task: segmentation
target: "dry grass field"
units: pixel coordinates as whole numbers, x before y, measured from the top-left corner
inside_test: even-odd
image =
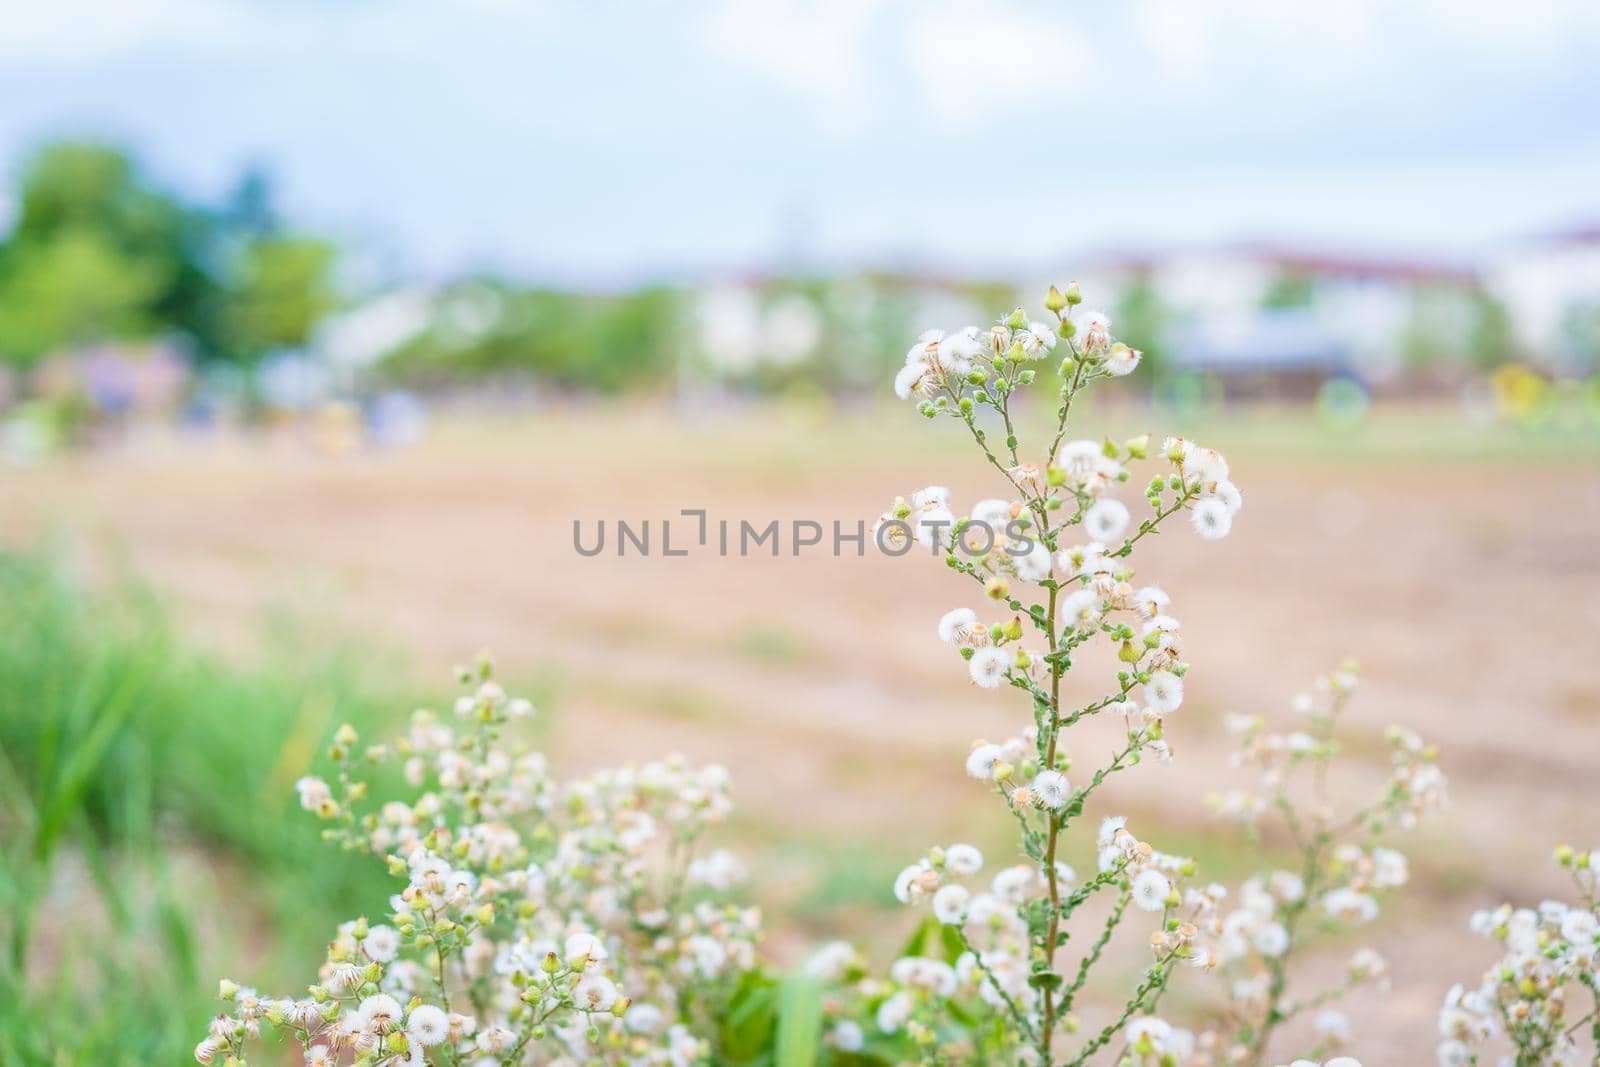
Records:
[[[769,558],[579,556],[572,547],[572,521],[660,519],[703,506],[712,520],[870,522],[894,496],[939,481],[964,502],[998,489],[947,424],[927,425],[902,409],[872,423],[777,414],[680,421],[659,414],[613,411],[446,423],[412,450],[331,458],[292,440],[213,444],[145,439],[0,475],[0,539],[15,545],[53,541],[95,573],[124,566],[172,597],[193,637],[248,657],[252,638],[274,613],[320,633],[369,642],[423,692],[438,693],[447,667],[481,648],[493,649],[509,678],[531,684],[548,710],[544,740],[559,766],[577,770],[675,750],[731,767],[741,808],[731,834],[749,856],[778,959],[792,961],[807,940],[840,927],[887,949],[912,921],[884,905],[893,873],[930,843],[966,839],[1004,851],[1006,822],[960,767],[972,739],[1009,734],[1025,712],[1003,693],[975,690],[933,630],[939,613],[973,600],[969,585],[928,559],[806,553]],[[1379,931],[1394,965],[1393,993],[1353,1004],[1370,1066],[1431,1062],[1432,1017],[1444,987],[1485,967],[1490,947],[1464,936],[1468,910],[1506,897],[1530,902],[1560,889],[1547,856],[1557,840],[1600,846],[1600,503],[1600,463],[1592,435],[1577,444],[1394,414],[1347,438],[1282,415],[1197,428],[1196,434],[1228,451],[1247,502],[1228,540],[1210,545],[1177,528],[1142,552],[1141,574],[1172,592],[1192,663],[1188,702],[1171,724],[1176,765],[1140,767],[1103,791],[1093,815],[1123,809],[1156,842],[1201,839],[1203,862],[1232,877],[1243,868],[1235,836],[1211,822],[1201,798],[1236,781],[1219,721],[1227,709],[1283,715],[1296,689],[1346,655],[1361,662],[1365,685],[1351,712],[1351,752],[1377,758],[1384,725],[1407,722],[1438,742],[1453,783],[1453,810],[1409,842],[1415,883]],[[1100,755],[1093,733],[1073,751],[1087,765]],[[686,543],[691,520],[678,520],[673,543]],[[1156,420],[1133,412],[1118,428]]]

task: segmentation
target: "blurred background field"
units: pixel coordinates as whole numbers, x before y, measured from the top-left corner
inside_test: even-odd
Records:
[[[1208,871],[1240,874],[1238,839],[1204,815],[1203,795],[1231,784],[1220,717],[1229,710],[1281,713],[1300,686],[1347,655],[1364,664],[1350,748],[1373,756],[1388,722],[1414,724],[1442,747],[1456,807],[1414,843],[1414,886],[1379,931],[1395,966],[1393,994],[1354,1007],[1367,1065],[1424,1062],[1442,990],[1488,961],[1461,933],[1471,907],[1556,892],[1544,858],[1556,840],[1595,841],[1600,677],[1585,646],[1600,614],[1600,118],[1594,106],[1600,14],[1578,0],[1313,6],[1186,0],[1069,11],[1024,0],[742,0],[673,7],[505,0],[344,4],[71,0],[9,13],[0,49],[0,699],[0,1064],[174,1063],[201,1033],[217,975],[292,985],[319,959],[330,915],[384,909],[385,880],[321,843],[291,790],[339,721],[375,735],[448,692],[449,667],[485,647],[544,711],[531,734],[570,773],[673,750],[731,767],[741,808],[725,837],[747,853],[781,966],[837,932],[890,952],[910,928],[888,886],[926,842],[966,838],[1003,853],[1005,824],[958,772],[969,741],[1012,731],[1015,709],[966,686],[932,629],[966,589],[928,562],[847,556],[584,558],[572,549],[572,522],[661,519],[702,506],[713,520],[871,522],[896,494],[947,481],[960,502],[997,491],[954,435],[893,401],[888,382],[918,331],[986,321],[1074,277],[1145,362],[1080,413],[1080,435],[1182,432],[1227,451],[1247,503],[1230,539],[1204,552],[1187,534],[1158,538],[1142,569],[1173,592],[1196,671],[1173,738],[1179,761],[1107,787],[1105,804],[1198,846]]]

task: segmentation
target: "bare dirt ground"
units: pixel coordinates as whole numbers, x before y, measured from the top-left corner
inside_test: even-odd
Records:
[[[963,501],[999,492],[992,475],[958,444],[955,425],[868,430],[859,425],[766,419],[694,424],[609,412],[586,425],[567,415],[444,429],[408,451],[327,458],[298,444],[145,442],[0,475],[0,538],[15,545],[63,538],[81,559],[126,555],[134,571],[177,599],[196,638],[246,647],[268,608],[402,651],[405,671],[434,693],[448,665],[491,647],[510,678],[537,681],[552,712],[546,741],[554,757],[573,771],[674,750],[730,766],[742,809],[732,833],[749,854],[780,958],[793,959],[806,940],[841,927],[886,947],[911,926],[911,917],[879,909],[892,873],[931,843],[974,839],[1005,860],[1006,821],[959,768],[972,739],[1009,735],[1027,713],[1003,693],[974,690],[933,628],[940,612],[975,601],[971,584],[931,560],[801,554],[742,558],[660,556],[660,519],[700,506],[716,521],[872,520],[893,497],[937,480]],[[1193,668],[1187,704],[1170,725],[1177,765],[1136,767],[1101,794],[1092,815],[1125,810],[1156,843],[1202,835],[1204,860],[1235,876],[1247,860],[1201,804],[1206,791],[1244,782],[1227,765],[1224,710],[1260,711],[1287,721],[1289,697],[1344,655],[1360,660],[1365,685],[1350,714],[1351,752],[1377,758],[1385,724],[1407,722],[1440,744],[1455,796],[1451,812],[1408,842],[1415,884],[1375,934],[1394,962],[1393,992],[1352,1002],[1368,1065],[1431,1062],[1433,1012],[1450,982],[1477,979],[1491,947],[1464,935],[1469,910],[1507,898],[1530,902],[1563,889],[1547,858],[1557,840],[1600,847],[1600,665],[1592,645],[1600,622],[1600,468],[1590,456],[1416,455],[1279,448],[1245,436],[1231,458],[1247,503],[1229,540],[1210,545],[1179,528],[1140,552],[1140,575],[1173,593]],[[598,519],[656,520],[653,558],[582,557],[572,549],[574,519],[591,539]],[[1112,737],[1092,734],[1073,749],[1086,767]],[[687,544],[693,520],[677,520],[673,545]],[[1345,942],[1323,955],[1326,970],[1355,945]],[[1377,779],[1357,771],[1355,792]]]

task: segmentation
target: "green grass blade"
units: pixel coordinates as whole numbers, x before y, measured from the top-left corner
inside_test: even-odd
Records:
[[[812,1067],[818,1060],[822,1021],[822,1000],[820,983],[814,977],[798,972],[786,978],[781,985],[776,1044],[776,1067]]]

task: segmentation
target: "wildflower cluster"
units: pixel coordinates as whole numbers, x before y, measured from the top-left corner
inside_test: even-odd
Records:
[[[1555,851],[1556,862],[1570,875],[1577,903],[1548,900],[1533,908],[1514,908],[1508,904],[1473,914],[1469,924],[1474,933],[1502,942],[1506,952],[1473,989],[1457,984],[1447,994],[1439,1018],[1439,1063],[1444,1067],[1478,1064],[1490,1045],[1498,1041],[1509,1047],[1513,1056],[1492,1061],[1519,1066],[1593,1064],[1600,1055],[1600,874],[1600,851],[1580,852],[1563,845]],[[1574,999],[1589,1002],[1584,1011]]]
[[[1349,958],[1340,981],[1310,993],[1290,991],[1291,960],[1319,933],[1368,925],[1377,919],[1382,896],[1409,881],[1406,856],[1380,843],[1391,830],[1414,828],[1419,817],[1444,805],[1447,786],[1432,749],[1408,729],[1392,728],[1387,734],[1391,765],[1388,780],[1373,801],[1350,812],[1338,810],[1329,772],[1341,750],[1335,729],[1358,684],[1353,663],[1317,679],[1313,689],[1292,701],[1300,728],[1286,733],[1270,732],[1261,716],[1228,715],[1225,724],[1240,744],[1234,762],[1257,772],[1256,786],[1208,798],[1214,810],[1240,823],[1257,843],[1270,828],[1294,851],[1294,864],[1269,867],[1244,882],[1230,900],[1219,886],[1205,925],[1216,951],[1216,972],[1225,985],[1224,1021],[1201,1035],[1202,1064],[1241,1065],[1263,1063],[1271,1038],[1281,1025],[1303,1016],[1312,1020],[1313,1058],[1348,1045],[1352,1037],[1349,1019],[1331,1006],[1360,986],[1386,984],[1388,965],[1373,948],[1358,948]]]
[[[952,962],[912,957],[899,961],[879,989],[872,1021],[880,1035],[905,1035],[926,1061],[1082,1063],[1116,1041],[1126,1062],[1174,1063],[1192,1049],[1193,1037],[1149,1016],[1178,965],[1211,966],[1216,958],[1199,925],[1213,906],[1205,890],[1187,885],[1196,865],[1137,838],[1121,818],[1106,818],[1095,841],[1097,873],[1082,880],[1062,859],[1062,837],[1106,778],[1150,758],[1171,762],[1165,722],[1183,706],[1187,664],[1170,594],[1157,585],[1138,583],[1129,560],[1137,543],[1182,511],[1208,541],[1226,536],[1243,502],[1224,458],[1215,450],[1172,436],[1154,448],[1148,435],[1122,442],[1067,439],[1068,414],[1083,388],[1133,371],[1141,353],[1113,338],[1106,315],[1083,310],[1076,285],[1046,297],[1050,322],[1031,321],[1020,309],[989,328],[926,333],[909,352],[895,387],[926,416],[960,420],[987,461],[1004,479],[1005,492],[959,512],[944,487],[932,486],[897,500],[879,520],[879,542],[916,543],[977,584],[990,608],[957,607],[938,621],[938,636],[961,656],[972,683],[984,688],[1012,687],[1029,698],[1031,718],[1013,738],[977,741],[966,760],[966,773],[983,782],[1014,819],[1026,863],[999,871],[983,891],[967,883],[977,872],[976,850],[963,845],[934,850],[901,873],[895,888],[902,902],[927,905],[950,934],[936,944]],[[1074,1006],[1129,907],[1151,916],[1150,965],[1119,1016],[1060,1060],[1063,1032],[1077,1028]],[[1055,426],[1041,456],[1029,456],[1020,446],[1012,407],[1046,360],[1059,375]],[[1095,716],[1118,720],[1124,741],[1107,763],[1080,771],[1066,737],[1071,726]],[[1076,656],[1097,642],[1113,650],[1117,667],[1091,700],[1066,702],[1061,685]],[[1092,911],[1103,924],[1095,942],[1074,960],[1064,959],[1068,924]],[[1143,485],[1146,514],[1138,519],[1118,495],[1145,463],[1154,466]]]
[[[730,853],[699,851],[701,835],[729,815],[727,774],[675,758],[560,783],[540,755],[509,745],[503,728],[534,711],[496,685],[486,660],[462,674],[469,691],[447,717],[419,711],[398,743],[361,748],[354,730],[342,728],[329,752],[336,774],[298,783],[301,805],[325,821],[328,841],[381,858],[401,887],[375,922],[363,916],[338,926],[320,971],[301,996],[273,999],[224,981],[226,1009],[195,1051],[199,1062],[244,1065],[248,1041],[268,1027],[298,1043],[308,1064],[371,1067],[736,1063],[857,1065],[1022,1063],[1034,1067],[1265,1067],[1278,1026],[1309,1014],[1319,1033],[1301,1067],[1343,1050],[1350,1027],[1330,1006],[1358,985],[1385,979],[1382,957],[1361,949],[1337,986],[1307,995],[1289,989],[1289,959],[1319,930],[1372,922],[1383,894],[1407,881],[1407,861],[1381,839],[1443,803],[1445,784],[1429,747],[1405,729],[1389,732],[1392,772],[1376,800],[1341,816],[1328,786],[1338,718],[1356,682],[1350,669],[1331,674],[1298,703],[1304,728],[1276,735],[1259,718],[1229,717],[1258,785],[1214,798],[1258,840],[1274,818],[1299,864],[1265,869],[1234,892],[1199,879],[1195,860],[1159,848],[1112,813],[1085,828],[1091,800],[1114,774],[1175,758],[1167,724],[1184,706],[1190,668],[1172,595],[1134,573],[1133,551],[1182,512],[1201,539],[1225,538],[1244,503],[1221,453],[1182,438],[1068,439],[1069,413],[1085,387],[1132,372],[1141,354],[1113,337],[1106,315],[1082,310],[1077,286],[1050,290],[1043,323],[1016,311],[991,327],[925,334],[909,352],[895,388],[927,417],[957,419],[1004,484],[996,496],[961,507],[937,484],[895,500],[878,521],[878,544],[934,554],[977,593],[931,627],[974,687],[1014,692],[1028,709],[1010,736],[974,741],[963,768],[1016,833],[1017,849],[993,867],[972,843],[945,843],[913,859],[894,880],[894,896],[923,915],[912,941],[882,976],[847,942],[826,943],[779,993],[757,958],[759,915],[722,899],[745,873]],[[1226,994],[1221,1018],[1186,1029],[1154,1013],[1182,971],[1219,975]],[[1026,452],[1015,429],[1022,397],[1044,365],[1056,373],[1054,424],[1041,448]],[[1100,965],[1129,926],[1143,965],[1106,1011]],[[410,802],[372,802],[365,772],[395,762],[418,793]],[[1551,979],[1517,974],[1522,1016],[1555,1017]],[[1106,755],[1073,732],[1095,720],[1117,736]],[[1066,674],[1082,660],[1108,665],[1095,677],[1064,689]],[[1550,961],[1550,931],[1528,933]],[[1320,1067],[1361,1067],[1336,1054]]]
[[[330,749],[337,780],[301,779],[300,803],[328,823],[325,839],[381,857],[401,886],[380,923],[364,917],[339,925],[317,977],[297,998],[268,998],[230,981],[221,985],[228,1008],[194,1052],[200,1063],[244,1064],[247,1044],[266,1024],[300,1044],[307,1067],[351,1061],[373,1067],[451,1063],[487,1065],[571,1062],[688,1065],[706,1060],[711,1019],[755,962],[760,916],[716,899],[745,873],[727,852],[695,853],[702,832],[725,819],[730,809],[727,774],[718,766],[696,768],[675,758],[561,783],[551,777],[542,754],[513,750],[499,736],[506,723],[532,714],[532,705],[504,694],[485,659],[462,675],[472,691],[457,702],[452,719],[418,710],[399,742],[358,750],[359,737],[345,726]],[[418,797],[369,807],[363,769],[398,760]]]

